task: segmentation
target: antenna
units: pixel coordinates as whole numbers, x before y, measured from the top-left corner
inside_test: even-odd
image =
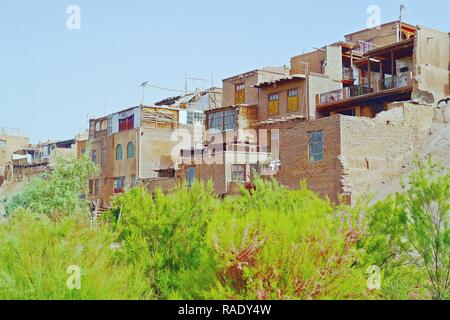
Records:
[[[399,43],[402,39],[402,25],[403,11],[406,10],[406,7],[402,4],[401,3],[400,8],[399,22],[398,27],[398,41]]]
[[[145,100],[145,88],[148,84],[150,82],[146,81],[144,82],[142,82],[140,86],[142,87],[142,101],[141,106],[144,106]]]
[[[200,78],[191,77],[187,77],[186,80],[186,84],[188,80],[198,81],[207,82],[208,82],[208,80]],[[197,87],[196,90],[198,89]],[[186,92],[187,94],[187,89]],[[195,86],[195,83],[194,84]]]

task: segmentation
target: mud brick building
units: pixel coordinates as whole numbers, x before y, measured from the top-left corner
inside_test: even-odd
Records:
[[[346,35],[343,40],[292,58],[290,68],[271,68],[270,76],[262,76],[263,71],[252,71],[223,80],[223,108],[207,111],[205,130],[212,129],[223,134],[220,151],[234,150],[239,146],[244,148],[245,157],[235,156],[235,161],[226,165],[198,163],[199,158],[215,144],[209,133],[205,134],[203,150],[190,151],[191,157],[184,157],[182,175],[189,183],[194,179],[204,180],[213,179],[217,193],[228,194],[233,183],[252,182],[251,167],[263,175],[270,175],[289,188],[298,188],[301,180],[306,180],[310,188],[335,202],[341,199],[350,202],[369,190],[371,184],[382,184],[400,173],[402,169],[409,166],[415,149],[426,139],[433,117],[433,108],[436,103],[450,94],[449,84],[450,44],[449,33],[395,21],[381,25],[379,28],[362,30]],[[277,172],[266,171],[268,165]],[[249,129],[244,135],[241,129]]]

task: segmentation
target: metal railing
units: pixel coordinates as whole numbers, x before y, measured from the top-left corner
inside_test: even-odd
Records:
[[[362,41],[358,41],[359,47],[356,49],[354,51],[361,54],[364,54],[379,47],[379,46],[376,45],[370,42]]]
[[[352,98],[393,89],[407,87],[411,85],[412,75],[411,73],[407,74],[404,74],[397,76],[386,78],[382,80],[376,80],[372,81],[370,86],[366,83],[324,93],[319,95],[319,104],[323,105],[324,104],[332,103],[346,100]]]
[[[336,90],[322,94],[320,94],[320,104],[325,104],[340,101],[344,100],[344,89],[338,89],[340,90]]]

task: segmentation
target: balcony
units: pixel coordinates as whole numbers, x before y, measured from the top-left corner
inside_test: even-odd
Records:
[[[379,48],[380,47],[370,42],[360,41],[358,41],[358,48],[354,51],[357,53],[361,55],[363,55],[372,50]]]
[[[391,77],[381,80],[376,80],[371,82],[371,87],[369,84],[357,85],[325,93],[318,95],[318,107],[322,107],[335,104],[336,103],[344,102],[348,100],[352,100],[361,97],[370,96],[385,92],[392,92],[398,89],[402,89],[410,87],[412,82],[412,74],[403,74],[403,75]]]

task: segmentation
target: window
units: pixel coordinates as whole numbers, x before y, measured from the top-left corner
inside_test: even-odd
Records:
[[[0,140],[0,147],[5,147],[6,145],[6,140]]]
[[[129,144],[128,142],[127,149],[127,158],[129,159],[133,159],[135,156],[135,150],[134,145],[131,141]]]
[[[245,83],[240,83],[242,84],[237,84],[235,87],[235,104],[244,104],[245,102]]]
[[[94,189],[94,180],[89,180],[89,195],[93,195]]]
[[[269,100],[268,109],[269,115],[275,115],[279,113],[279,94],[270,94],[268,100]]]
[[[298,111],[299,107],[298,90],[299,89],[288,90],[288,103],[287,110],[290,111]]]
[[[318,162],[323,160],[324,156],[323,134],[323,132],[321,131],[315,131],[317,132],[313,132],[309,133],[309,158],[310,162]]]
[[[105,166],[106,164],[106,149],[104,148],[102,148],[101,155],[101,166]]]
[[[204,121],[205,117],[204,113],[200,112],[187,111],[187,124],[192,125],[204,125]]]
[[[216,129],[220,131],[237,129],[238,126],[237,121],[237,110],[233,109],[230,109],[222,111],[208,114],[208,129]]]
[[[245,165],[239,165],[233,164],[231,170],[231,181],[234,182],[242,183],[246,181],[245,172]]]
[[[130,178],[130,184],[132,188],[136,187],[137,183],[136,176],[134,175],[133,174]]]
[[[125,177],[116,177],[114,181],[114,193],[123,193],[124,191],[124,187]]]
[[[129,130],[134,129],[134,115],[131,116],[123,119],[120,119],[119,122],[119,132],[121,132]]]
[[[190,167],[186,167],[186,183],[188,188],[190,188],[195,180],[196,178],[196,167],[192,166]]]
[[[103,132],[103,130],[107,130],[108,126],[108,121],[109,120],[105,119],[101,122],[101,128],[100,128]]]
[[[98,151],[94,150],[92,152],[92,162],[96,164],[97,164],[97,152]]]
[[[119,145],[121,144],[117,145],[116,150],[116,160],[120,161],[121,160],[123,159],[123,150],[121,145]]]
[[[99,194],[99,180],[97,180],[99,179],[95,180],[94,184],[94,188],[95,196],[98,196]]]

